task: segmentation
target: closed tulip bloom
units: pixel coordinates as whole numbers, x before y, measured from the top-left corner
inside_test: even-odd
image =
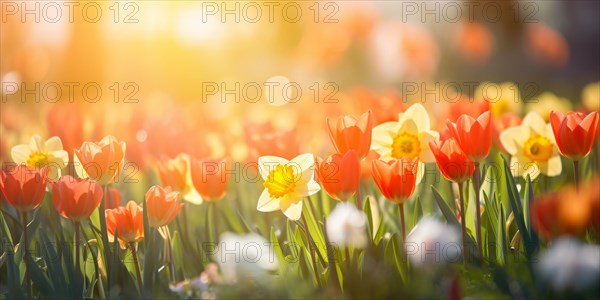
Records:
[[[103,195],[101,186],[93,180],[85,179],[76,179],[68,175],[62,177],[57,181],[52,183],[52,198],[56,209],[60,215],[73,221],[78,222],[89,217],[94,210],[99,206]]]
[[[44,167],[40,170],[23,165],[19,165],[11,170],[2,170],[0,174],[0,189],[8,203],[18,211],[23,213],[31,211],[39,206],[45,195],[48,169]]]
[[[372,166],[373,178],[382,194],[390,201],[394,203],[399,204],[406,202],[413,193],[415,188],[416,183],[418,162],[416,158],[409,160],[405,158],[397,160],[393,160],[386,162],[378,159],[373,161]]]
[[[78,176],[81,178],[90,178],[102,185],[110,184],[117,181],[124,164],[126,145],[123,141],[119,142],[115,137],[109,135],[105,137],[98,143],[92,142],[84,142],[80,148],[74,151],[75,168]]]
[[[152,186],[147,192],[145,196],[146,202],[146,207],[148,215],[149,227],[156,228],[165,226],[172,222],[183,206],[183,203],[179,203],[180,196],[178,192],[173,191],[171,187]]]
[[[330,137],[335,147],[337,152],[343,154],[350,150],[355,150],[358,157],[361,159],[367,156],[371,146],[371,139],[373,124],[373,120],[371,110],[359,116],[361,117],[357,119],[349,115],[338,118],[336,125],[332,126],[328,119],[327,121]]]
[[[203,200],[210,202],[215,202],[223,199],[226,193],[226,190],[230,175],[228,171],[231,167],[231,162],[228,158],[220,159],[216,159],[204,158],[206,159],[192,160],[191,169],[191,176],[194,187],[201,196]]]
[[[157,167],[161,183],[164,186],[171,186],[173,190],[179,192],[183,200],[195,204],[201,204],[203,199],[194,188],[191,177],[191,164],[189,155],[182,153],[171,159],[164,159],[159,161]]]
[[[451,138],[444,141],[433,141],[429,143],[431,149],[436,160],[438,166],[443,176],[449,180],[459,183],[461,183],[469,179],[473,174],[475,170],[474,162],[468,158],[465,152],[463,152],[454,138]]]
[[[140,241],[144,238],[143,221],[143,214],[142,212],[143,208],[133,201],[129,201],[126,206],[113,209],[109,209],[105,210],[106,222],[107,230],[110,241],[114,241],[115,236],[114,235],[117,230],[118,232],[118,238],[121,248],[125,249],[128,244]]]
[[[598,112],[592,112],[587,115],[577,112],[569,112],[566,116],[559,112],[553,111],[550,117],[550,121],[558,149],[562,155],[576,161],[581,159],[589,154],[596,138],[596,134],[599,121],[599,116]]]
[[[354,150],[350,150],[344,154],[334,154],[321,163],[318,169],[320,182],[328,194],[335,199],[341,201],[347,200],[355,194],[358,188],[360,177],[360,166],[358,158]]]
[[[460,147],[470,160],[477,162],[484,160],[488,155],[491,147],[492,139],[492,126],[490,112],[486,111],[480,115],[477,119],[465,114],[461,115],[455,123],[448,121],[447,124],[449,131],[458,143]]]

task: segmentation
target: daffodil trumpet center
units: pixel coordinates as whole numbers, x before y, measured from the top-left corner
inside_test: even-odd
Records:
[[[552,156],[553,152],[554,146],[551,141],[547,138],[543,136],[532,136],[525,142],[524,147],[524,154],[530,159],[535,162],[540,162],[547,161]]]
[[[405,158],[409,159],[409,160],[419,156],[421,150],[419,137],[417,135],[405,132],[400,133],[393,139],[391,156],[396,159]]]
[[[48,165],[50,163],[49,159],[47,155],[43,153],[32,153],[28,158],[26,162],[27,166],[32,168],[36,168],[38,169]]]
[[[264,186],[268,191],[272,198],[280,198],[293,193],[296,187],[296,178],[293,166],[284,166],[279,163],[269,174],[265,182],[264,181]]]

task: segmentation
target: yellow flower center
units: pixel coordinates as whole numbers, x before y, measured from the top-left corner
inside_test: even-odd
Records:
[[[50,163],[49,159],[47,155],[43,153],[32,153],[28,158],[26,163],[28,167],[35,168],[41,168],[48,165]]]
[[[405,132],[400,134],[399,134],[393,139],[391,156],[396,159],[404,157],[408,159],[412,159],[419,156],[421,152],[420,141],[417,135],[412,134]]]
[[[267,180],[264,182],[264,186],[268,191],[272,198],[279,198],[289,194],[294,191],[296,186],[295,181],[295,176],[294,171],[292,166],[284,166],[280,164],[268,174]]]
[[[525,142],[524,149],[524,154],[530,159],[535,162],[541,162],[546,161],[552,156],[553,152],[554,146],[551,141],[547,138],[543,136],[532,136]]]

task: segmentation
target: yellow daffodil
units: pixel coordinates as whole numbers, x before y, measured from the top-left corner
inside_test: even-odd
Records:
[[[68,155],[67,151],[63,150],[63,146],[60,137],[55,136],[45,140],[38,135],[33,135],[30,140],[29,144],[22,144],[14,146],[11,150],[11,155],[14,162],[18,164],[24,164],[32,168],[40,169],[44,167],[48,167],[48,179],[57,180],[61,175],[61,169],[67,166],[68,160]]]
[[[526,107],[526,112],[536,112],[542,117],[544,121],[549,122],[551,111],[557,111],[566,114],[567,112],[572,110],[572,106],[569,100],[565,98],[560,97],[550,92],[545,92],[534,98],[530,100]]]
[[[560,174],[562,169],[561,161],[551,126],[550,124],[546,124],[541,116],[534,112],[530,112],[523,120],[522,125],[508,128],[501,133],[500,138],[501,142],[508,153],[512,155],[510,165],[513,176],[530,176],[533,181],[540,173],[549,176],[555,176]]]
[[[439,139],[439,133],[430,129],[430,120],[428,114],[423,105],[418,103],[409,107],[404,113],[399,113],[398,122],[388,122],[380,124],[373,129],[371,149],[377,152],[380,156],[381,160],[387,161],[404,158],[411,160],[417,157],[419,162],[417,177],[417,184],[423,176],[424,167],[423,163],[436,161],[429,147],[429,142]]]
[[[171,186],[173,190],[179,192],[183,200],[198,205],[204,201],[201,196],[194,187],[191,176],[191,161],[190,156],[184,153],[181,153],[174,158],[170,159],[164,159],[158,162],[157,168],[160,179],[163,186]]]
[[[320,186],[314,179],[314,164],[315,162],[313,154],[302,154],[289,161],[281,157],[273,156],[263,156],[258,158],[258,166],[260,174],[264,181],[264,189],[258,201],[257,210],[263,212],[267,212],[280,210],[291,220],[297,220],[301,217],[302,209],[302,202],[303,198],[316,193],[320,190]]]
[[[476,89],[474,95],[474,99],[484,99],[490,103],[490,109],[494,117],[502,116],[504,113],[511,112],[519,114],[522,108],[522,103],[518,86],[511,82],[507,82],[499,84],[487,82],[482,82]]]

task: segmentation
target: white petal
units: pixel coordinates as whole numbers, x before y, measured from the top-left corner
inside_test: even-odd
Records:
[[[279,199],[275,199],[271,197],[267,189],[264,189],[259,198],[257,206],[257,210],[263,212],[269,212],[274,211],[280,209],[280,203]]]
[[[266,180],[270,172],[275,169],[276,166],[280,164],[283,165],[287,164],[289,161],[286,159],[280,157],[274,156],[262,156],[258,158],[258,166],[259,172],[263,180]]]
[[[17,145],[11,148],[11,155],[14,162],[18,164],[25,164],[32,153],[31,149],[28,145],[22,144],[21,145]]]
[[[429,146],[429,141],[434,141],[439,139],[439,133],[435,131],[430,130],[426,130],[426,131],[421,132],[420,138],[421,156],[421,161],[424,162],[435,162],[435,158]]]
[[[74,167],[77,174],[79,178],[88,178],[89,176],[83,167],[83,165],[76,154],[74,154]]]
[[[45,149],[47,152],[51,152],[56,151],[63,150],[63,147],[62,142],[60,138],[56,136],[54,136],[45,141]]]
[[[201,195],[197,192],[195,188],[191,187],[188,187],[185,192],[185,194],[182,194],[182,199],[187,202],[197,205],[199,205],[203,203],[203,199]]]
[[[45,151],[45,141],[38,135],[33,135],[30,140],[29,146],[33,152],[38,153],[44,153]]]
[[[419,131],[424,131],[430,129],[430,120],[427,112],[424,106],[420,103],[416,103],[409,107],[402,116],[402,119],[398,119],[400,123],[405,119],[409,118],[413,120],[417,126]]]
[[[315,164],[315,156],[309,153],[306,153],[296,156],[287,164],[293,167],[294,173],[299,172],[296,176],[296,182],[303,185],[307,183],[314,178]]]
[[[555,155],[548,160],[547,165],[547,171],[546,175],[550,177],[556,176],[561,174],[562,170],[562,163],[561,158],[559,155]]]
[[[544,120],[538,113],[534,112],[529,112],[525,117],[521,125],[523,127],[531,128],[533,131],[539,135],[545,136],[547,131],[547,128],[546,124]]]
[[[55,158],[52,161],[60,164],[61,168],[63,168],[68,164],[69,160],[69,156],[67,151],[63,150],[59,150],[51,152],[50,151],[49,155]]]
[[[296,192],[297,196],[301,198],[309,196],[314,194],[320,191],[321,187],[316,181],[312,180],[309,181],[309,182],[304,185],[300,186],[297,187]]]
[[[415,184],[415,186],[419,184],[421,181],[424,175],[425,171],[425,165],[423,162],[419,161],[418,163],[417,170],[417,174]]]
[[[523,127],[519,126],[514,126],[516,127],[511,127],[504,130],[500,135],[500,140],[505,149],[512,155],[514,155],[517,153],[518,145],[522,146],[527,138],[524,132]]]
[[[296,199],[284,198],[284,199],[281,203],[281,211],[291,220],[295,221],[300,219],[302,212],[302,200]]]

